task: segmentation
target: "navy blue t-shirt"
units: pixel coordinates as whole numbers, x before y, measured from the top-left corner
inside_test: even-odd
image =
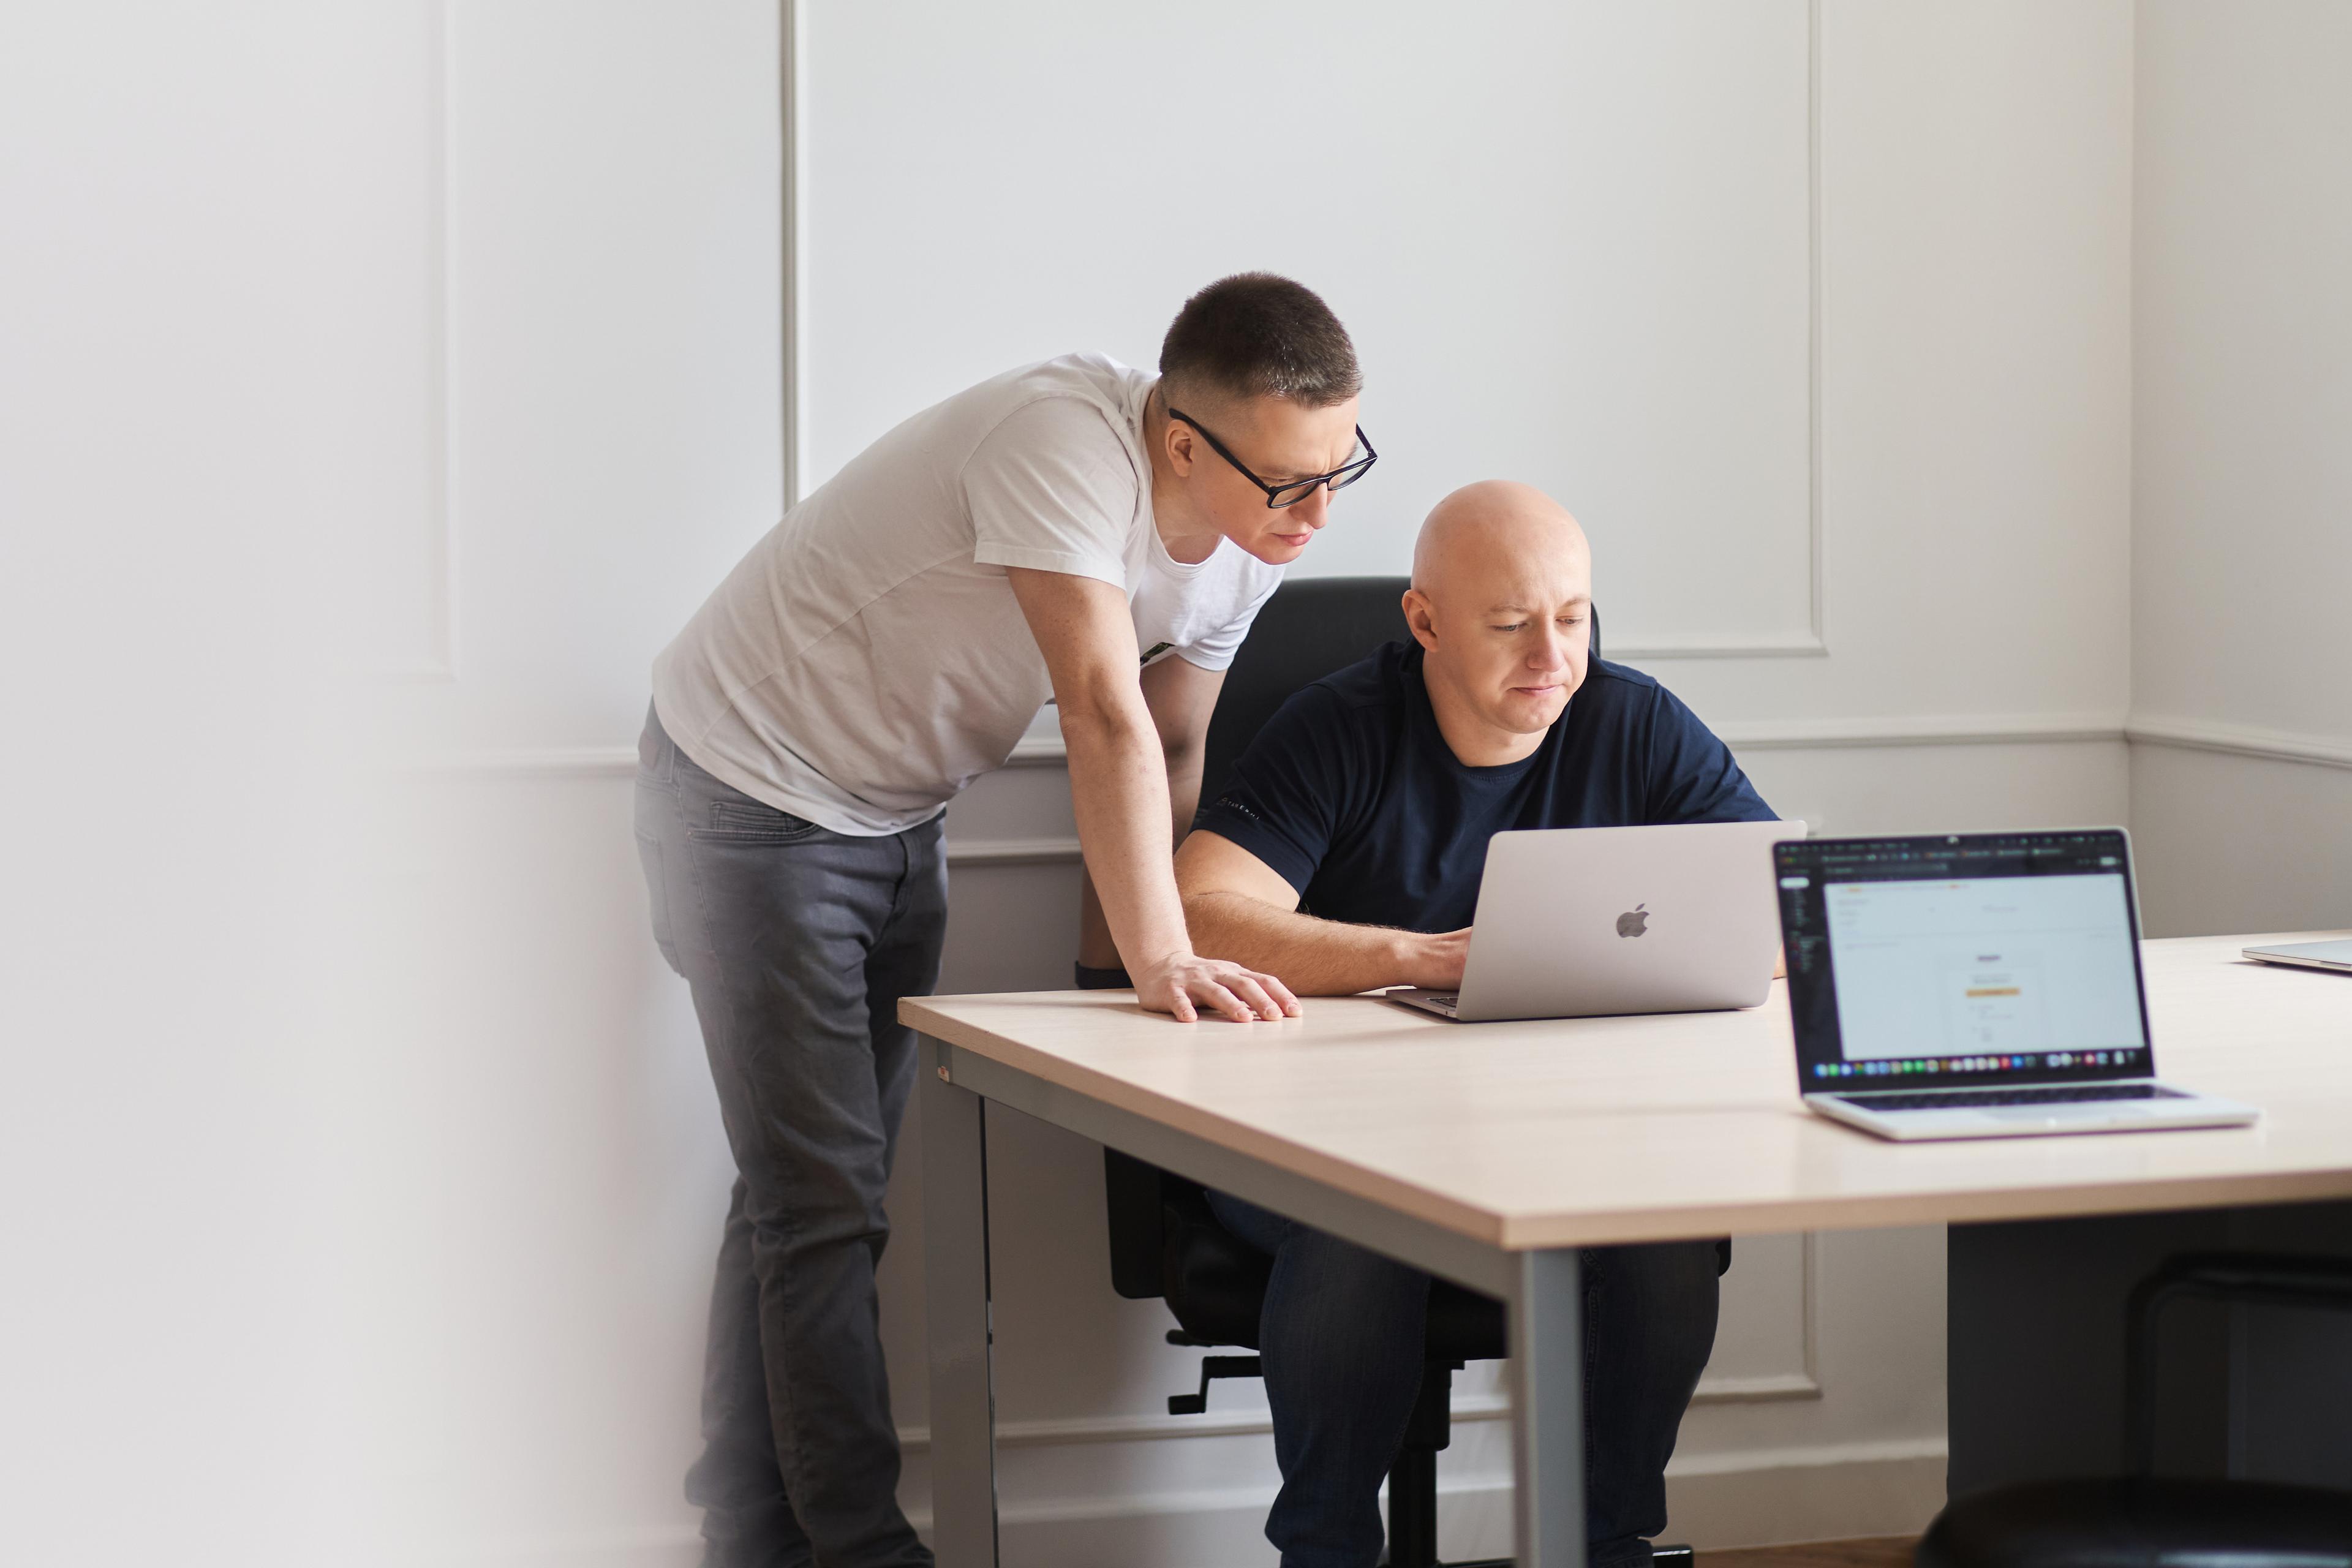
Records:
[[[1438,729],[1423,681],[1422,647],[1392,642],[1370,658],[1310,685],[1287,700],[1238,760],[1220,795],[1199,811],[1195,823],[1254,854],[1300,890],[1302,910],[1328,920],[1435,932],[1471,924],[1490,837],[1499,830],[1776,819],[1725,746],[1687,708],[1652,678],[1626,667],[1597,660],[1533,755],[1507,765],[1470,768],[1455,759]]]

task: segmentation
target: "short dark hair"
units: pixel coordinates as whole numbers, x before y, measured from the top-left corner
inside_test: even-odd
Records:
[[[1164,337],[1159,365],[1171,401],[1275,396],[1314,408],[1342,403],[1360,392],[1361,374],[1348,331],[1320,297],[1294,280],[1262,271],[1230,276],[1206,286],[1186,301]]]

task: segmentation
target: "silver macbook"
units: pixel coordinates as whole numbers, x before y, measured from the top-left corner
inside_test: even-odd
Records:
[[[2258,1119],[2256,1109],[2158,1082],[2147,1015],[2127,837],[2120,828],[1782,843],[1774,853],[1801,1092],[1810,1110],[1886,1138],[1905,1141],[2245,1125]]]
[[[2248,959],[2268,963],[2304,967],[2340,973],[2352,973],[2352,939],[2245,948],[2242,955]]]
[[[1383,993],[1391,1000],[1462,1022],[1721,1009],[1760,1005],[1769,992],[1779,942],[1773,920],[1770,855],[1774,843],[1803,835],[1801,821],[1504,831],[1490,838],[1460,991],[1399,990]]]

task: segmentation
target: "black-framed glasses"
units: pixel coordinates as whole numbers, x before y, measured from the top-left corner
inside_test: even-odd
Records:
[[[1265,480],[1249,469],[1223,442],[1199,422],[1171,406],[1168,415],[1195,430],[1221,458],[1266,495],[1268,509],[1279,510],[1297,504],[1325,484],[1335,492],[1356,481],[1373,466],[1378,455],[1359,426],[1355,427],[1355,438],[1363,454],[1333,470],[1312,478],[1275,484]]]

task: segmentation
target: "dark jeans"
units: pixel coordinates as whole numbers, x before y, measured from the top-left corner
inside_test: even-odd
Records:
[[[896,1021],[898,999],[934,990],[944,930],[946,879],[940,819],[889,837],[838,835],[760,803],[719,781],[683,755],[650,716],[640,747],[635,826],[661,952],[689,983],[738,1173],[719,1248],[702,1398],[703,1454],[688,1476],[688,1497],[705,1510],[706,1563],[729,1568],[896,1568],[931,1562],[894,1500],[900,1466],[879,1334],[875,1271],[888,1236],[884,1193],[916,1066],[914,1037]]]
[[[1372,1568],[1384,1541],[1377,1495],[1419,1393],[1430,1279],[1426,1274],[1221,1193],[1211,1193],[1211,1207],[1226,1228],[1274,1259],[1260,1325],[1260,1346],[1283,1484],[1265,1529],[1285,1568]],[[1664,1477],[1682,1417],[1713,1346],[1718,1306],[1718,1246],[1704,1241],[1587,1249],[1582,1253],[1584,1352],[1584,1460],[1589,1563],[1592,1568],[1626,1568],[1649,1563],[1648,1540],[1666,1526]]]

